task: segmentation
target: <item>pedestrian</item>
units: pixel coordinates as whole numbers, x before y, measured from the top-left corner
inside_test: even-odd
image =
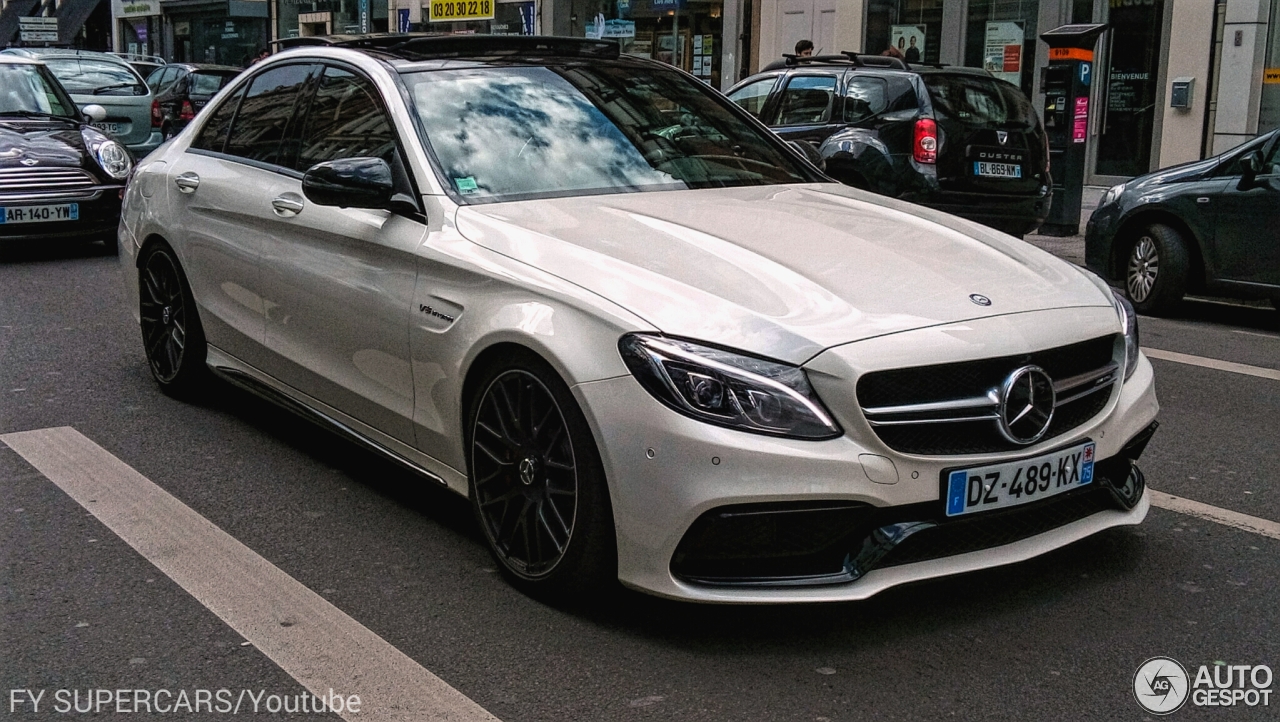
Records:
[[[797,42],[795,46],[795,55],[800,58],[811,57],[814,52],[814,44],[811,40],[803,39]]]
[[[266,59],[270,56],[269,50],[263,47],[260,51],[252,61],[253,64],[257,64],[256,63]]]
[[[896,47],[890,45],[880,54],[883,56],[893,57],[901,60],[905,60],[903,52]]]

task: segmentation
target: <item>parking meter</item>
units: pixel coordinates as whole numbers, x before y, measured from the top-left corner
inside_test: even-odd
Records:
[[[1048,215],[1039,232],[1046,235],[1069,236],[1079,232],[1082,195],[1085,173],[1089,120],[1094,109],[1090,109],[1090,93],[1094,72],[1094,46],[1099,35],[1108,27],[1104,24],[1074,24],[1059,27],[1039,35],[1050,47],[1049,64],[1043,72],[1042,88],[1045,94],[1043,117],[1048,140],[1053,190],[1053,201]]]

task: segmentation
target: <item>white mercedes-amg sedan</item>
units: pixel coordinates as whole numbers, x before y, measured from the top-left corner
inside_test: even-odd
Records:
[[[162,391],[181,396],[220,378],[280,403],[468,498],[493,555],[510,580],[529,592],[564,597],[622,584],[656,595],[710,603],[858,600],[897,584],[1025,560],[1113,526],[1138,524],[1149,510],[1143,477],[1135,463],[1156,427],[1157,400],[1131,308],[1094,275],[984,226],[834,183],[756,120],[697,79],[655,61],[623,56],[611,41],[525,37],[383,35],[309,40],[258,64],[228,85],[184,131],[139,164],[128,185],[119,233],[123,275],[151,370]],[[781,102],[816,103],[823,117],[842,114],[843,97],[801,94]]]

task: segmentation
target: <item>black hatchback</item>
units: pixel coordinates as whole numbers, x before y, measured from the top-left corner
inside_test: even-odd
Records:
[[[101,120],[107,112],[100,106],[77,107],[52,72],[39,60],[4,55],[0,60],[0,247],[61,239],[90,241],[105,240],[109,249],[116,248],[115,235],[120,215],[122,193],[134,163],[126,147],[89,124],[89,116]]]
[[[152,125],[160,128],[164,139],[171,138],[183,129],[218,91],[242,71],[237,67],[205,64],[178,63],[163,66],[148,76],[147,81],[155,97],[152,108]]]
[[[1046,134],[1031,104],[1017,87],[978,69],[909,65],[896,58],[848,54],[803,59],[791,58],[737,84],[728,92],[730,98],[787,140],[811,143],[824,162],[827,174],[844,183],[967,218],[1019,237],[1037,228],[1049,212],[1051,192]]]
[[[1280,310],[1280,130],[1273,131],[1217,156],[1156,171],[1110,188],[1086,226],[1086,261],[1089,268],[1123,288],[1139,313],[1158,315],[1172,311],[1187,292],[1246,299],[1269,299]]]

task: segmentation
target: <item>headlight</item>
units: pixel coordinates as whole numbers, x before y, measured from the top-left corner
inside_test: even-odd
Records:
[[[1099,208],[1105,206],[1117,201],[1125,190],[1125,182],[1111,187],[1106,191],[1105,191],[1099,204]]]
[[[1136,314],[1132,305],[1123,295],[1113,290],[1116,309],[1121,322],[1125,338],[1125,370],[1124,379],[1128,380],[1136,368],[1139,355],[1139,334]]]
[[[91,128],[84,128],[81,133],[86,145],[98,164],[109,177],[116,180],[123,180],[127,178],[133,166],[133,161],[128,151],[116,141]]]
[[[800,368],[675,339],[629,333],[620,340],[619,349],[627,366],[648,392],[669,408],[699,421],[756,433],[806,439],[826,439],[838,436],[843,432],[825,409]]]

